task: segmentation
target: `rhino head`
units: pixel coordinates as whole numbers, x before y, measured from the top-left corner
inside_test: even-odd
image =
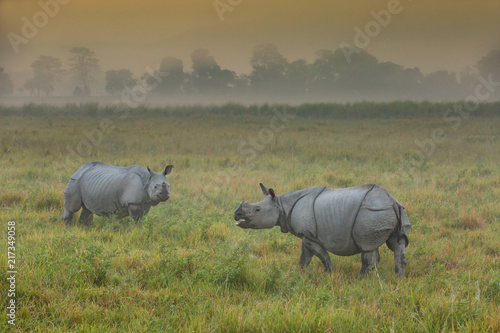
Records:
[[[280,209],[278,203],[278,198],[272,189],[267,189],[261,182],[260,185],[262,191],[266,197],[263,201],[253,204],[243,201],[234,212],[234,219],[237,221],[236,226],[245,229],[249,228],[254,229],[266,229],[274,227],[278,224],[280,213]]]
[[[170,197],[170,188],[168,183],[165,177],[166,175],[170,174],[173,167],[172,165],[168,165],[165,169],[161,174],[155,173],[148,167],[147,168],[150,175],[149,182],[147,188],[147,192],[151,201],[152,201],[154,206],[160,202],[166,202]]]

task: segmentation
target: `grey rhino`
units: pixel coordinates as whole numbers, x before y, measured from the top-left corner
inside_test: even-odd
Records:
[[[149,167],[146,169],[137,165],[126,167],[119,167],[100,162],[90,162],[82,165],[71,177],[64,191],[65,198],[64,203],[65,208],[62,218],[66,224],[70,224],[73,214],[81,208],[80,222],[89,225],[92,220],[93,214],[104,216],[111,214],[116,214],[120,217],[132,216],[136,222],[148,213],[151,207],[168,200],[170,196],[170,188],[165,176],[171,173],[173,166],[169,164],[161,174],[154,173]]]
[[[408,216],[403,206],[383,187],[373,184],[362,185],[348,188],[334,189],[319,186],[291,192],[277,196],[274,191],[260,184],[262,191],[266,196],[263,201],[253,204],[243,201],[234,212],[236,224],[239,228],[264,229],[279,226],[284,234],[288,232],[302,239],[300,262],[301,267],[307,267],[315,254],[323,263],[327,272],[332,272],[333,266],[328,252],[342,256],[348,256],[361,253],[362,266],[361,273],[366,273],[380,262],[378,248],[385,242],[394,253],[395,271],[398,276],[404,276],[406,264],[405,249],[409,242],[408,235],[411,228]]]

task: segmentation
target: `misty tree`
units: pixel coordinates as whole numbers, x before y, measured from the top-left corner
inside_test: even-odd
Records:
[[[418,68],[404,68],[403,66],[390,62],[383,62],[378,64],[377,85],[377,89],[374,91],[381,96],[386,97],[394,98],[398,99],[416,97],[419,92],[420,84],[422,82],[423,76]]]
[[[335,82],[335,90],[349,94],[364,94],[363,97],[377,88],[377,84],[379,68],[379,63],[376,57],[363,50],[359,50],[356,52],[352,52],[349,61],[345,56],[343,50],[339,48],[333,54],[332,60],[336,77]]]
[[[264,44],[255,47],[251,59],[252,73],[251,71],[250,78],[252,87],[258,92],[281,92],[286,85],[286,74],[288,66],[288,61],[278,50],[274,44]]]
[[[194,92],[206,92],[223,91],[232,86],[235,79],[235,72],[226,69],[222,70],[220,66],[216,62],[213,57],[209,55],[209,51],[205,49],[197,49],[190,55],[193,63],[192,68],[193,70],[191,74],[191,86]]]
[[[336,77],[336,73],[334,61],[334,53],[330,50],[323,49],[318,51],[314,54],[316,54],[317,58],[311,66],[310,72],[311,80],[310,89],[313,91],[332,91]]]
[[[30,91],[30,93],[39,96],[42,91],[47,97],[54,89],[53,84],[60,76],[63,73],[61,60],[57,58],[51,56],[47,56],[41,55],[31,65],[34,75],[34,77],[30,79],[25,83],[24,88]]]
[[[14,87],[11,79],[9,75],[5,72],[3,67],[0,67],[0,95],[7,95],[12,93]]]
[[[477,70],[478,69],[479,73],[485,80],[489,80],[491,74],[491,80],[495,82],[500,82],[500,49],[496,49],[491,51],[487,55],[480,59],[476,65]],[[500,89],[498,88],[492,93],[500,98]]]
[[[304,59],[300,59],[290,63],[287,67],[286,73],[286,77],[288,84],[289,91],[295,93],[300,93],[298,94],[304,93],[308,91],[308,87],[310,75],[310,67]]]
[[[105,90],[111,95],[123,92],[127,88],[131,88],[135,86],[137,82],[137,79],[134,79],[131,71],[127,69],[121,69],[117,70],[110,70],[106,71],[105,76],[106,83]]]
[[[450,72],[446,70],[439,70],[428,74],[424,76],[422,84],[424,98],[439,100],[450,100],[459,97],[462,97],[458,95],[459,89],[457,78],[455,72]]]
[[[151,74],[148,73],[143,75],[142,78],[146,85],[152,87],[152,92],[160,94],[175,94],[181,92],[187,76],[183,69],[183,63],[180,59],[169,57],[165,57],[161,62],[158,70]]]
[[[89,97],[91,92],[90,83],[94,77],[94,75],[100,70],[99,64],[99,60],[94,56],[94,52],[87,48],[83,47],[75,47],[70,50],[71,55],[68,59],[69,65],[74,78],[83,92],[82,96]]]

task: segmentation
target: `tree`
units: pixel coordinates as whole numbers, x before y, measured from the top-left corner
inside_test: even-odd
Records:
[[[311,66],[311,90],[316,91],[331,91],[333,88],[336,75],[334,60],[334,55],[333,51],[324,49],[323,50],[319,50],[315,53],[318,58],[315,61]]]
[[[486,56],[479,60],[476,66],[480,74],[485,80],[489,80],[489,76],[491,75],[491,80],[496,82],[500,81],[500,49],[496,49],[489,52]],[[500,89],[497,88],[493,93],[498,97],[500,97]]]
[[[146,85],[153,87],[151,91],[161,94],[175,94],[181,92],[187,76],[183,69],[183,63],[180,59],[169,57],[165,57],[161,62],[158,70],[151,74],[143,74],[142,79]]]
[[[50,56],[41,55],[31,64],[32,70],[33,68],[34,77],[26,82],[24,87],[29,90],[33,95],[35,92],[38,97],[42,91],[47,97],[54,89],[53,84],[59,77],[62,72],[62,64],[60,59]]]
[[[14,87],[11,79],[9,75],[5,72],[3,67],[0,67],[0,95],[7,95],[12,93]]]
[[[278,92],[282,92],[286,84],[286,73],[288,65],[288,61],[283,57],[274,44],[263,44],[254,48],[253,56],[251,58],[252,72],[250,76],[252,87],[259,92],[266,92],[271,91]]]
[[[74,78],[83,91],[82,95],[86,97],[90,96],[91,91],[90,88],[90,83],[94,76],[99,70],[99,60],[94,56],[94,52],[87,48],[83,47],[75,47],[70,50],[71,57],[68,60],[70,68]]]
[[[430,73],[424,77],[422,84],[424,92],[426,98],[433,99],[437,99],[441,100],[446,99],[450,100],[458,97],[459,88],[458,83],[455,72],[449,72],[445,70],[440,70]]]
[[[227,89],[234,83],[235,77],[235,72],[228,70],[222,70],[220,66],[216,62],[213,57],[209,55],[209,51],[204,49],[197,49],[190,55],[193,63],[192,68],[193,70],[191,76],[191,86],[195,92],[205,92],[222,91]]]
[[[111,95],[123,92],[126,87],[131,88],[136,85],[137,80],[133,78],[133,75],[131,71],[127,69],[120,69],[118,70],[110,70],[106,71],[106,77],[105,75],[106,83],[105,90]]]
[[[305,60],[300,59],[290,63],[287,67],[286,76],[287,81],[290,92],[297,93],[304,93],[308,91],[308,87],[310,74],[310,67]]]
[[[363,50],[357,50],[357,52],[352,52],[349,61],[346,58],[343,50],[339,48],[333,54],[332,60],[335,74],[336,75],[335,84],[335,89],[341,92],[352,94],[361,95],[366,99],[366,93],[371,92],[377,88],[377,84],[379,68],[379,63],[377,58]]]

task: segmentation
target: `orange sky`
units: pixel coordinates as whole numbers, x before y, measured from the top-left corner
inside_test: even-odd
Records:
[[[398,0],[312,0],[308,1],[272,0],[244,0],[230,12],[224,13],[224,21],[220,20],[211,0],[71,0],[68,4],[60,5],[59,12],[47,22],[28,43],[19,45],[19,53],[15,53],[8,39],[9,32],[21,35],[22,16],[32,21],[33,16],[42,9],[35,0],[0,0],[0,66],[16,71],[28,68],[38,55],[53,55],[66,60],[70,47],[85,46],[95,51],[103,69],[130,68],[137,74],[143,73],[146,66],[154,67],[165,55],[183,59],[186,68],[191,66],[189,56],[193,49],[200,47],[209,49],[221,66],[241,72],[250,72],[249,59],[254,46],[263,43],[275,43],[288,60],[303,58],[312,62],[316,49],[336,49],[341,42],[353,43],[355,26],[362,28],[373,18],[369,12],[387,9],[388,3]],[[441,69],[460,70],[468,64],[473,65],[492,48],[500,48],[500,0],[401,0],[402,12],[392,16],[391,23],[372,39],[366,50],[384,61],[390,60],[408,67],[419,67],[425,72]],[[219,0],[224,3],[230,2],[237,3],[237,0]]]

